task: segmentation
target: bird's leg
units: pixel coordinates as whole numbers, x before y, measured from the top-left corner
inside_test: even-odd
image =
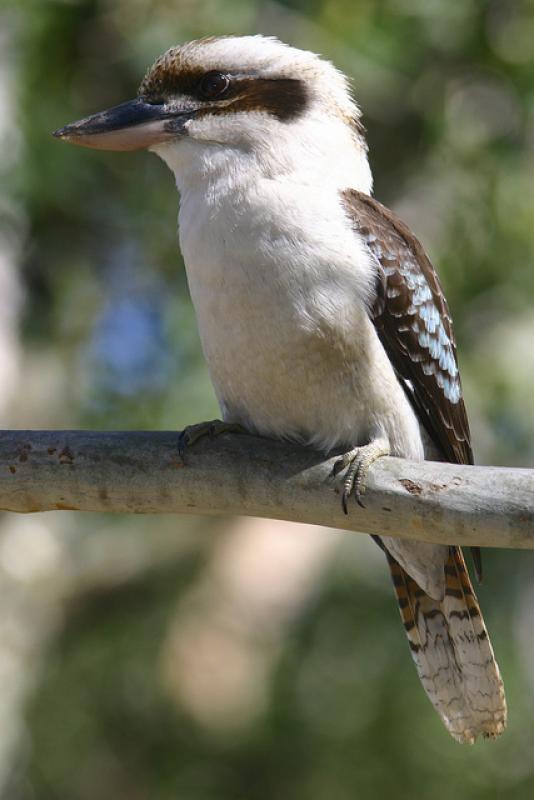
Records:
[[[347,500],[353,492],[358,505],[364,507],[361,498],[365,492],[367,475],[371,464],[379,458],[390,454],[389,442],[384,438],[376,438],[367,445],[354,448],[343,455],[334,465],[332,472],[336,476],[342,469],[347,468],[347,472],[343,484],[342,505],[344,512],[348,514]]]
[[[178,449],[180,456],[183,460],[187,448],[192,446],[200,439],[204,437],[214,438],[219,435],[225,433],[234,433],[245,434],[250,433],[244,427],[237,423],[226,422],[217,419],[187,426],[180,432],[179,437]]]

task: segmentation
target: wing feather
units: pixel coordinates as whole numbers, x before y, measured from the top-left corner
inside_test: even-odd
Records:
[[[388,209],[369,196],[355,190],[347,190],[343,195],[344,203],[354,228],[366,244],[377,265],[377,293],[371,315],[379,337],[419,418],[444,459],[454,463],[473,463],[469,426],[463,399],[451,316],[438,276],[422,246],[405,224]]]

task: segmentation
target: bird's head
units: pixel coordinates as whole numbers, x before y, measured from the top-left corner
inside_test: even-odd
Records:
[[[345,76],[329,62],[310,52],[293,48],[273,38],[261,36],[226,36],[197,40],[169,50],[157,59],[142,81],[136,98],[61,128],[53,134],[60,139],[88,147],[111,150],[150,149],[162,157],[179,177],[184,170],[217,168],[222,160],[247,158],[261,164],[264,172],[292,171],[295,162],[315,161],[319,170],[325,170],[323,155],[336,156],[340,171],[350,174],[353,161],[363,178],[359,181],[361,188],[370,188],[364,135],[359,110],[352,97]]]

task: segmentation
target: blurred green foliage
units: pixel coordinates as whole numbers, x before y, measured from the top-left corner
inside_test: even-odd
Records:
[[[395,208],[419,235],[439,268],[454,316],[478,460],[526,466],[534,461],[534,309],[534,3],[529,0],[324,0],[265,3],[260,0],[3,0],[0,18],[15,79],[19,129],[16,158],[5,152],[0,156],[12,209],[0,225],[20,239],[25,302],[21,336],[36,366],[60,377],[61,390],[44,411],[25,403],[14,419],[19,426],[176,428],[218,414],[204,366],[175,236],[177,197],[172,177],[162,163],[146,154],[108,154],[67,147],[52,139],[49,132],[63,124],[133,96],[148,64],[167,47],[196,36],[231,32],[275,34],[293,44],[323,53],[352,77],[368,131],[377,198]],[[14,772],[9,797],[24,800],[271,800],[310,800],[389,797],[530,798],[534,795],[534,658],[532,621],[531,558],[512,553],[488,554],[481,600],[504,674],[511,711],[509,732],[498,742],[463,749],[448,739],[417,682],[384,568],[378,580],[366,580],[346,563],[368,554],[346,536],[319,589],[291,624],[270,681],[265,711],[239,731],[214,732],[197,721],[166,692],[160,676],[160,645],[182,599],[198,579],[215,543],[209,534],[190,561],[180,560],[127,586],[86,597],[69,615],[64,632],[53,645],[28,712],[28,746]]]

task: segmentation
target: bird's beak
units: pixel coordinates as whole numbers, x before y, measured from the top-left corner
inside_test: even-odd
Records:
[[[120,151],[131,151],[150,147],[185,134],[185,123],[192,117],[193,111],[189,109],[172,109],[165,105],[150,104],[141,98],[137,98],[62,127],[53,133],[54,137],[76,144],[92,148]]]

